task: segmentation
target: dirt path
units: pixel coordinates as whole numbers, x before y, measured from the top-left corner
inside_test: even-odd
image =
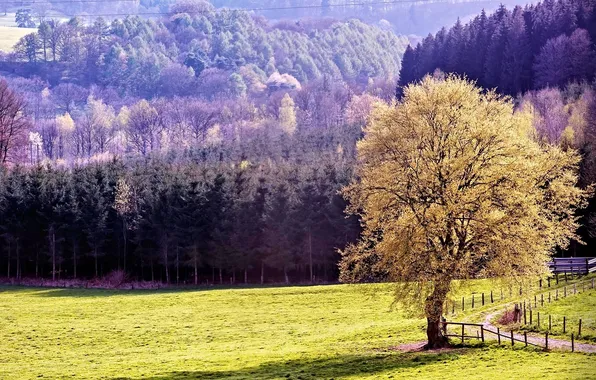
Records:
[[[549,349],[559,349],[571,351],[571,342],[567,340],[556,339],[549,337],[548,342]],[[575,342],[575,352],[596,353],[596,345]],[[483,324],[484,328],[489,329],[493,331],[497,331],[497,327],[491,324],[491,320],[497,315],[497,311],[486,315]],[[545,337],[540,337],[528,335],[528,342],[544,347],[545,343]],[[484,337],[491,339],[497,339],[495,335],[488,332]],[[514,339],[525,340],[523,335],[514,333]],[[507,340],[503,336],[501,340]]]

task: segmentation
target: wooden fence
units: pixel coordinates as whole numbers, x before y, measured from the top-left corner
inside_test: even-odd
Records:
[[[574,257],[576,258],[554,258],[553,261],[548,263],[550,270],[555,274],[569,273],[572,274],[587,274],[596,272],[596,258]]]
[[[502,341],[511,342],[512,347],[516,342],[523,343],[526,347],[531,346],[537,347],[548,350],[548,331],[545,335],[545,341],[544,345],[536,344],[528,341],[527,332],[523,332],[524,340],[520,339],[514,336],[514,332],[512,331],[508,334],[502,333],[498,327],[496,331],[485,327],[483,324],[470,323],[452,322],[445,321],[441,322],[443,330],[443,335],[447,337],[457,338],[461,339],[462,345],[466,339],[478,339],[485,343],[485,335],[490,334],[495,335],[500,345]],[[447,330],[449,325],[454,326],[458,326],[462,330],[455,333],[451,333]],[[475,335],[466,335],[466,328],[476,330],[477,334]],[[574,348],[572,345],[572,351]]]

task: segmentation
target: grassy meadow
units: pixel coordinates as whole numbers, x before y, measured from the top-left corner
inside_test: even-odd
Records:
[[[491,344],[475,348],[461,348],[435,353],[403,353],[394,349],[397,345],[424,340],[424,320],[407,316],[397,308],[391,308],[392,294],[390,285],[338,285],[334,286],[220,289],[188,291],[125,291],[53,289],[0,288],[0,379],[217,379],[357,379],[425,378],[460,379],[489,378],[594,379],[594,356],[579,353],[543,352]]]
[[[27,34],[32,33],[36,29],[22,28],[2,25],[0,21],[0,50],[5,52],[12,51],[14,46],[19,40],[21,38]]]

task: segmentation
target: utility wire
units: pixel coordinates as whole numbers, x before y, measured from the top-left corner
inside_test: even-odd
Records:
[[[326,6],[320,5],[313,5],[269,7],[237,8],[233,8],[223,7],[218,9],[227,9],[243,11],[267,11],[286,10],[309,9],[338,8],[342,7],[344,8],[358,6],[371,6],[394,5],[402,3],[445,3],[450,1],[440,0],[390,0],[388,1],[357,2],[342,4],[331,4]],[[80,0],[76,1],[70,0],[56,0],[49,2],[49,4],[72,4],[85,3],[137,2],[140,0]],[[37,4],[48,4],[48,2],[49,1],[39,1],[35,0],[30,2],[22,1],[12,1],[4,2],[0,1],[0,3],[5,4],[20,5],[27,6]],[[172,12],[146,12],[136,14],[159,15],[163,15],[172,14]],[[198,11],[189,13],[198,14],[209,13],[209,11]],[[480,1],[471,1],[474,2],[495,2],[498,0],[482,0]]]

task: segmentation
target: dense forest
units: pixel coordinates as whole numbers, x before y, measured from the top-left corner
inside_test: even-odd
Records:
[[[437,69],[452,73],[464,74],[486,88],[497,88],[499,92],[514,95],[530,90],[548,87],[563,87],[570,82],[592,81],[596,73],[596,53],[594,49],[596,41],[596,2],[592,0],[547,0],[536,5],[529,5],[524,8],[516,7],[511,11],[502,6],[498,11],[488,16],[484,11],[465,26],[459,21],[449,30],[444,28],[434,35],[430,34],[414,48],[410,47],[405,52],[399,81],[402,85],[418,80]]]
[[[391,30],[399,34],[410,34],[423,35],[431,31],[438,31],[442,26],[453,24],[458,17],[465,19],[475,16],[483,9],[490,11],[496,10],[501,3],[510,6],[526,4],[524,0],[477,0],[473,1],[449,0],[438,1],[368,0],[289,0],[285,1],[273,0],[145,0],[111,0],[95,1],[75,0],[65,1],[61,0],[29,1],[0,0],[0,10],[15,12],[19,10],[28,10],[31,16],[31,23],[22,22],[23,26],[32,25],[44,18],[69,18],[76,15],[91,19],[99,15],[110,18],[121,17],[126,14],[154,17],[159,14],[167,14],[171,12],[171,6],[177,3],[194,4],[199,2],[210,3],[214,8],[243,9],[271,20],[298,20],[324,18],[345,19],[356,18],[370,24],[375,24],[387,30]]]
[[[201,2],[179,2],[168,7],[176,14],[152,19],[129,17],[108,22],[100,17],[88,26],[76,17],[65,23],[48,18],[40,22],[36,31],[21,40],[13,53],[2,55],[0,91],[0,276],[16,279],[31,277],[60,279],[102,277],[120,268],[132,279],[184,283],[301,282],[337,280],[338,251],[359,238],[360,222],[343,214],[346,203],[338,191],[353,178],[356,146],[374,103],[395,99],[396,74],[402,66],[400,84],[418,80],[427,73],[456,72],[477,80],[483,86],[516,96],[517,107],[532,110],[537,137],[545,143],[581,151],[580,187],[596,182],[596,95],[594,91],[594,1],[563,0],[481,15],[465,26],[460,22],[406,51],[406,39],[356,20],[340,22],[328,19],[275,22],[241,11],[217,11],[209,7],[197,12],[187,7],[206,5]],[[563,255],[587,254],[596,240],[595,198],[582,216],[580,235],[588,245],[574,243]],[[546,76],[540,59],[545,59],[555,50],[571,64]],[[505,30],[502,53],[491,43],[500,30]],[[536,41],[535,47],[513,49],[513,41]],[[524,32],[513,39],[511,24]],[[489,82],[496,74],[502,83]]]
[[[199,3],[190,5],[183,3],[172,5],[172,16],[148,20],[135,16],[117,19],[109,23],[102,17],[87,25],[78,17],[65,22],[50,19],[42,21],[35,32],[22,38],[12,53],[0,57],[0,68],[16,75],[29,77],[38,76],[48,80],[53,85],[66,82],[87,86],[92,84],[115,89],[120,95],[147,97],[175,95],[207,95],[213,97],[223,92],[263,92],[269,79],[275,72],[290,75],[300,83],[326,76],[364,83],[371,77],[394,77],[399,73],[401,56],[407,44],[407,39],[355,20],[344,22],[325,20],[296,23],[269,24],[266,19],[240,11],[216,11]]]

